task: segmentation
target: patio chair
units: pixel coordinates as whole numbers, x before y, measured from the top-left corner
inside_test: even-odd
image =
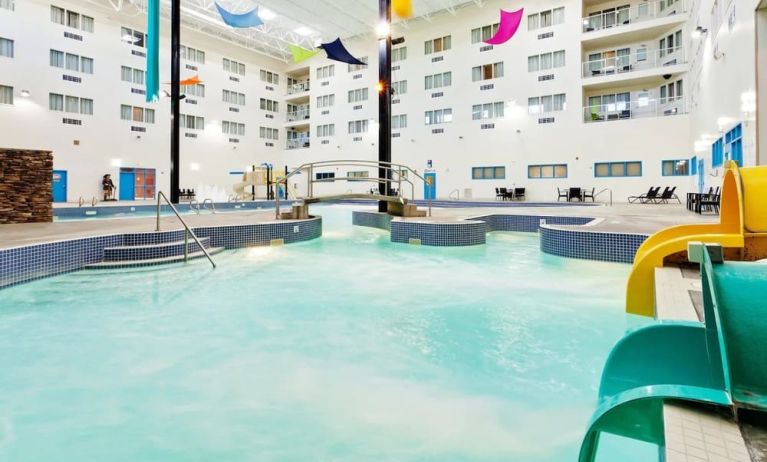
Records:
[[[507,190],[507,188],[500,188],[500,192],[502,199],[502,200],[506,200],[509,196],[509,194]]]
[[[496,200],[500,198],[502,200],[504,199],[504,195],[501,193],[500,188],[496,187],[495,190],[495,194]]]
[[[557,201],[559,202],[562,198],[568,199],[568,192],[566,189],[564,190],[557,188],[558,193],[558,197]]]
[[[674,198],[675,194],[676,186],[672,188],[666,187],[661,195],[653,199],[652,202],[657,204],[659,203],[663,203],[667,204],[669,199]]]
[[[658,194],[660,187],[650,187],[647,193],[642,194],[638,196],[629,196],[628,199],[629,203],[634,203],[638,201],[641,203],[646,203],[653,200]]]
[[[525,195],[526,189],[524,188],[514,188],[514,198],[519,200],[523,200],[525,199]]]
[[[591,198],[593,203],[594,202],[595,202],[594,194],[595,192],[595,188],[592,188],[592,191],[584,190],[583,195],[583,199],[584,201],[589,198]]]
[[[577,198],[581,203],[583,200],[583,196],[581,187],[570,187],[568,193],[568,201],[570,201]]]

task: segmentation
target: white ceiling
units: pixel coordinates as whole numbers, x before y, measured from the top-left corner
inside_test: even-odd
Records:
[[[272,20],[262,13],[265,24],[257,28],[237,29],[225,25],[216,10],[213,0],[182,0],[182,22],[185,26],[206,34],[222,39],[286,62],[290,59],[288,44],[298,44],[311,49],[317,41],[331,41],[337,37],[346,38],[372,33],[378,21],[378,0],[219,0],[219,4],[232,13],[244,13],[258,5],[262,12],[266,9],[275,14]],[[414,0],[414,18],[407,21],[430,20],[430,16],[445,11],[455,15],[458,8],[474,4],[483,7],[487,0]],[[147,0],[89,0],[94,3],[100,3],[118,11],[145,12]],[[170,0],[162,0],[163,17],[169,17]]]

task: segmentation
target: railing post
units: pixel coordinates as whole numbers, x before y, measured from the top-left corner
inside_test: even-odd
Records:
[[[188,238],[189,234],[188,229],[187,231],[185,227],[184,234],[184,262],[188,262]]]
[[[158,192],[157,204],[156,223],[156,230],[154,231],[159,232],[160,230],[160,216],[161,198],[164,194],[162,192]]]

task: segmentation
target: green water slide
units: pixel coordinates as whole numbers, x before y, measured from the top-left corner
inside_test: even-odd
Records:
[[[597,454],[600,433],[609,433],[664,446],[663,402],[668,399],[698,402],[730,407],[737,413],[738,408],[767,410],[767,265],[756,263],[730,262],[713,264],[711,255],[721,255],[721,249],[700,245],[701,275],[703,285],[705,322],[662,321],[630,332],[619,341],[608,356],[601,378],[598,407],[591,420],[580,450],[579,462],[593,462]],[[691,248],[690,255],[697,254]]]

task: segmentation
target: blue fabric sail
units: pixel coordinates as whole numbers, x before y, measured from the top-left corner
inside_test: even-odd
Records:
[[[367,64],[352,56],[350,53],[341,42],[340,38],[338,38],[331,42],[321,44],[319,47],[324,49],[327,55],[327,58],[333,60],[354,65],[365,65]]]
[[[159,69],[159,47],[160,25],[160,0],[149,0],[147,7],[148,12],[146,46],[147,46],[146,65],[146,89],[145,93],[147,102],[159,101],[159,90],[160,86]]]
[[[226,10],[215,1],[215,5],[225,24],[237,28],[246,28],[257,27],[263,24],[263,23],[258,14],[258,7],[257,7],[250,11],[245,13],[239,14],[232,13]]]

